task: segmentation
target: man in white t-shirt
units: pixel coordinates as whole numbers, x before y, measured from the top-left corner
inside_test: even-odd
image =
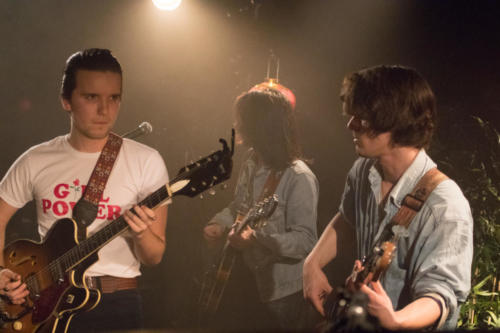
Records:
[[[87,49],[74,54],[67,59],[61,87],[61,101],[71,120],[70,133],[30,148],[16,160],[0,183],[0,250],[4,249],[6,227],[13,214],[31,200],[36,200],[39,236],[43,239],[56,220],[72,216],[72,209],[82,194],[119,113],[122,91],[122,71],[119,63],[108,49]],[[101,300],[92,311],[76,315],[69,326],[72,332],[140,328],[142,320],[141,302],[136,279],[140,274],[140,264],[155,265],[161,261],[165,248],[165,232],[167,216],[167,205],[162,205],[153,209],[135,205],[168,181],[168,174],[163,160],[157,151],[144,145],[128,139],[124,139],[101,199],[98,206],[97,217],[87,230],[89,236],[122,214],[129,227],[128,232],[115,237],[98,252],[99,260],[86,271],[86,283],[101,290]],[[18,273],[2,268],[4,256],[0,256],[0,295],[7,297],[15,304],[22,304],[30,293]]]

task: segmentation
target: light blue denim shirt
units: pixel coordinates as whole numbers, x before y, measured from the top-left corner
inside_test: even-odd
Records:
[[[390,298],[395,309],[399,310],[423,295],[434,293],[440,295],[444,300],[449,311],[448,316],[441,329],[454,329],[459,315],[460,304],[465,301],[470,288],[471,266],[473,251],[473,223],[469,204],[456,183],[451,180],[445,180],[437,186],[424,204],[420,212],[416,214],[409,227],[409,236],[400,239],[397,245],[397,251],[394,258],[386,272],[381,278],[381,282]],[[374,160],[363,158],[357,159],[348,175],[340,207],[340,211],[346,221],[355,228],[357,243],[357,255],[361,258],[369,254],[374,246],[374,242],[399,209],[403,198],[412,191],[419,179],[430,169],[437,166],[422,149],[411,165],[405,172],[391,191],[383,209],[379,207],[382,178]]]
[[[256,231],[256,242],[250,247],[243,251],[243,256],[246,263],[254,273],[261,301],[266,302],[276,300],[302,290],[302,268],[304,260],[317,242],[317,207],[319,191],[318,181],[312,172],[303,161],[298,160],[285,170],[275,191],[278,198],[278,206],[267,222],[265,226]],[[257,202],[271,169],[263,168],[257,169],[254,161],[250,157],[242,166],[235,191],[235,197],[229,206],[216,215],[209,223],[217,223],[224,226],[229,227],[234,223],[238,210],[246,210]]]

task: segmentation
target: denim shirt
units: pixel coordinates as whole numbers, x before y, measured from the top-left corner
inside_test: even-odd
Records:
[[[266,224],[255,232],[256,242],[242,251],[246,265],[254,272],[261,301],[266,302],[276,300],[300,291],[302,287],[302,268],[304,260],[314,246],[317,240],[317,208],[319,189],[316,177],[303,161],[297,160],[284,171],[275,192],[278,198],[278,204],[276,209],[268,219]],[[247,210],[258,201],[262,190],[271,170],[263,167],[257,169],[254,160],[249,158],[242,166],[236,187],[234,200],[229,206],[214,216],[210,223],[217,223],[229,228],[234,222],[239,210]]]
[[[399,310],[418,298],[431,293],[440,295],[444,300],[449,311],[448,317],[441,328],[452,329],[456,327],[461,303],[465,301],[470,288],[471,268],[473,249],[473,223],[469,204],[456,183],[451,180],[445,180],[437,186],[427,199],[422,208],[414,217],[409,227],[409,235],[399,240],[396,253],[389,267],[380,280],[395,309]],[[380,209],[382,178],[374,160],[359,157],[348,174],[340,207],[340,211],[346,221],[355,228],[357,243],[357,255],[361,258],[369,254],[374,246],[374,242],[399,209],[406,194],[411,192],[420,178],[430,169],[437,166],[422,149],[390,192],[384,207]]]

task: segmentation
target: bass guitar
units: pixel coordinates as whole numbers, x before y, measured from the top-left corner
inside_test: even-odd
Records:
[[[227,239],[221,252],[220,259],[205,274],[200,295],[198,302],[199,308],[199,319],[200,323],[204,323],[208,320],[213,317],[217,310],[225,288],[235,262],[237,250],[232,247]],[[272,215],[277,206],[278,200],[277,195],[272,195],[254,205],[242,219],[233,224],[232,228],[235,234],[240,234],[248,226],[252,227],[254,230],[263,227],[266,223],[266,219]]]
[[[377,320],[366,312],[366,306],[368,301],[366,295],[359,291],[360,287],[379,280],[382,275],[387,269],[392,261],[396,251],[396,245],[402,233],[405,229],[397,225],[393,225],[392,229],[386,229],[380,240],[376,244],[373,248],[372,252],[361,261],[361,267],[355,267],[345,283],[344,287],[339,287],[326,296],[323,304],[325,312],[325,317],[326,321],[323,331],[330,332],[360,330],[372,330],[376,329],[378,324]]]
[[[6,247],[3,254],[5,267],[20,274],[30,293],[23,305],[12,304],[8,299],[4,299],[0,312],[1,331],[10,333],[19,332],[66,332],[72,317],[80,311],[93,309],[100,300],[99,290],[89,289],[85,282],[85,270],[98,260],[98,250],[129,228],[124,218],[120,216],[88,238],[79,242],[77,238],[78,227],[74,220],[67,218],[56,221],[47,234],[43,242],[39,243],[28,240],[18,240]],[[176,177],[138,203],[153,209],[176,195],[194,196],[230,178],[232,167],[232,158],[234,146],[229,149],[225,140],[221,139],[222,149],[180,169]]]

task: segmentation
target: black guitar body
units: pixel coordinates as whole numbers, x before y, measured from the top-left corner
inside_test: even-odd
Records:
[[[360,291],[350,291],[346,288],[338,287],[328,295],[324,303],[325,315],[327,321],[323,323],[320,332],[348,332],[381,331],[377,318],[370,315],[367,310],[368,298],[365,294]]]
[[[206,272],[203,278],[203,282],[198,302],[198,308],[199,312],[198,316],[199,326],[209,323],[214,317],[217,311],[237,257],[238,251],[231,247],[227,238],[224,246],[216,264],[212,265],[210,270]],[[246,215],[236,222],[232,227],[235,234],[239,234],[244,230],[246,226],[250,226],[255,229],[261,228],[266,223],[263,219],[272,215],[278,204],[278,199],[275,194],[255,204]]]

